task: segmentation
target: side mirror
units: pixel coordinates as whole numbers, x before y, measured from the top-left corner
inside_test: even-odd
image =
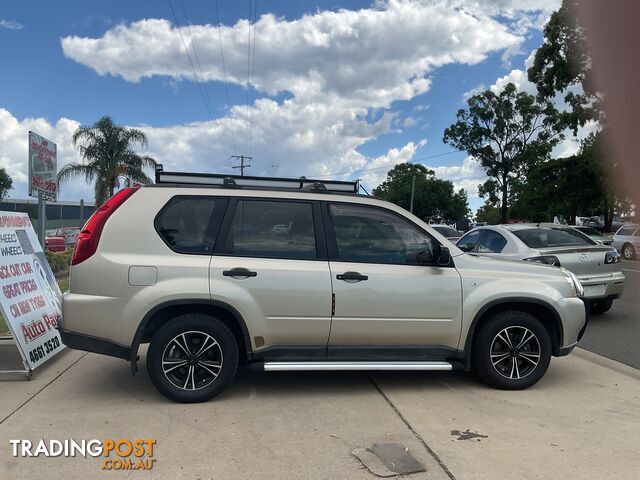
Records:
[[[439,254],[437,264],[440,266],[444,266],[449,265],[451,261],[451,257],[450,250],[446,247],[442,246],[439,250]]]

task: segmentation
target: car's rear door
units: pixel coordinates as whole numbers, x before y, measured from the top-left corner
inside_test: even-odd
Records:
[[[454,266],[418,265],[414,256],[421,251],[433,256],[437,241],[426,232],[396,212],[375,206],[344,203],[328,203],[323,210],[325,221],[335,304],[328,350],[328,359],[369,359],[373,360],[396,359],[429,359],[446,358],[458,346],[462,308],[460,276]]]
[[[311,201],[270,198],[248,198],[240,197],[230,201],[210,265],[210,290],[212,299],[224,300],[233,305],[247,322],[253,350],[266,359],[324,359],[330,330],[332,290],[319,204]]]

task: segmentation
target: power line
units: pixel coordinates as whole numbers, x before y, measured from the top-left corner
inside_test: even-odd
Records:
[[[253,43],[252,48],[251,71],[251,98],[250,102],[252,107],[249,113],[249,124],[248,143],[248,147],[249,153],[251,153],[252,145],[252,129],[253,123],[252,119],[253,115],[253,106],[255,94],[255,88],[254,84],[255,76],[255,46],[256,36],[255,27],[257,19],[257,0],[254,0],[253,23]]]
[[[210,117],[215,124],[218,125],[218,122],[213,113],[210,105],[207,101],[207,97],[208,98],[202,83],[199,78],[188,48],[185,40],[180,26],[171,0],[168,0],[169,5],[174,19],[179,31],[180,37],[185,48],[185,51],[195,77],[206,108],[208,112]]]
[[[218,0],[215,0],[215,8],[219,41],[221,61],[222,65],[223,73],[223,77],[225,90],[226,100],[228,108],[231,108],[231,103],[229,93],[227,77],[226,65],[223,46],[221,31],[221,22],[218,3]],[[238,150],[236,134],[234,127],[231,130],[234,148],[234,152]]]

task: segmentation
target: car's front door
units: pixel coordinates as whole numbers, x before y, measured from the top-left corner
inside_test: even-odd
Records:
[[[331,280],[326,254],[323,231],[319,204],[308,201],[239,198],[231,200],[210,265],[210,292],[213,300],[228,301],[237,309],[248,324],[254,354],[260,354],[267,359],[325,359],[331,320]]]
[[[334,296],[334,309],[328,349],[329,359],[434,359],[448,356],[458,346],[462,308],[460,277],[455,267],[419,264],[415,261],[418,252],[424,257],[435,256],[437,241],[425,231],[398,213],[381,207],[340,203],[329,203],[324,206],[325,223]]]

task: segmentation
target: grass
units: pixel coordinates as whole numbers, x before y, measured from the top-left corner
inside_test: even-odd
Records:
[[[68,274],[56,279],[61,291],[64,293],[69,287],[69,279]],[[0,313],[0,336],[5,336],[10,335],[9,329],[2,315]]]

